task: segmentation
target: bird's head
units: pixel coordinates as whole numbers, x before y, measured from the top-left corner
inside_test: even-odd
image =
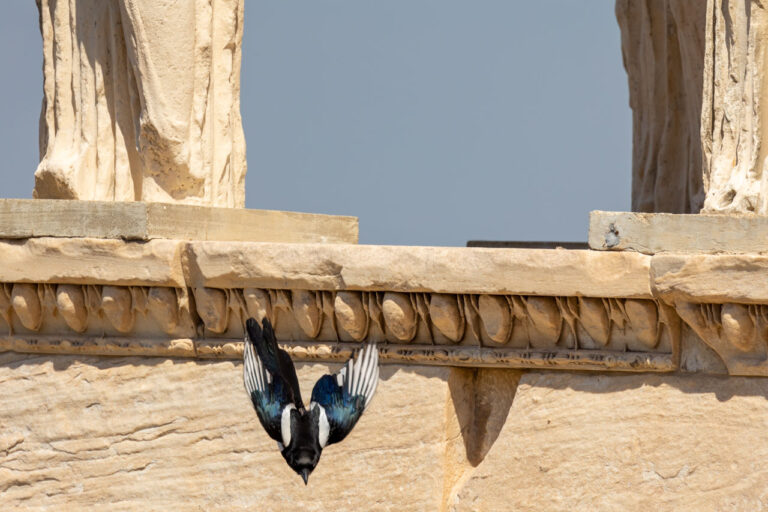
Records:
[[[321,451],[310,449],[301,449],[296,451],[286,450],[283,454],[287,463],[295,472],[301,476],[306,486],[308,482],[309,477],[319,461]]]
[[[290,424],[291,434],[289,445],[281,452],[290,467],[303,478],[306,486],[309,476],[319,462],[322,448],[318,441],[318,423],[319,413],[315,410],[307,410],[303,408],[290,410],[291,420]]]

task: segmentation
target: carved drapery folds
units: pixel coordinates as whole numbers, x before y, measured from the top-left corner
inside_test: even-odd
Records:
[[[707,4],[706,0],[616,0],[616,15],[621,31],[622,54],[628,77],[630,104],[633,114],[632,211],[648,212],[695,213],[701,208],[704,197],[702,178],[702,157],[700,136],[704,58],[704,40]]]
[[[704,100],[702,110],[702,142],[704,150],[704,181],[707,192],[703,211],[722,212],[745,212],[768,213],[768,175],[766,171],[768,148],[765,138],[766,124],[764,100],[768,87],[766,56],[768,40],[768,6],[758,0],[708,0],[706,54],[704,73]]]
[[[35,175],[35,198],[165,202],[227,207],[244,207],[245,149],[239,102],[241,43],[243,23],[243,0],[192,0],[181,2],[156,2],[148,0],[37,0],[43,44],[44,68],[44,98],[40,124],[40,163]]]
[[[633,111],[633,170],[632,211],[681,213],[712,212],[743,212],[768,213],[768,179],[766,175],[767,155],[764,99],[768,84],[765,52],[768,45],[768,6],[757,0],[616,0],[616,13],[622,36],[622,50],[629,83],[630,104]]]

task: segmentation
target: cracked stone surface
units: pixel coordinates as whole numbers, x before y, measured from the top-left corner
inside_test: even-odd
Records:
[[[481,511],[506,510],[757,510],[768,506],[768,441],[768,380],[697,375],[592,375],[569,373],[479,371],[389,365],[382,368],[382,382],[368,412],[345,442],[327,448],[307,487],[293,474],[260,426],[242,389],[240,363],[229,361],[205,362],[156,358],[94,358],[71,356],[37,356],[0,353],[0,500],[7,510],[96,509],[109,503],[114,510],[402,510]],[[308,364],[298,366],[304,395],[329,366]]]
[[[122,358],[32,357],[4,353],[0,357],[0,384],[3,390],[0,411],[0,501],[11,509],[88,509],[109,504],[120,510],[256,510],[313,510],[438,509],[441,493],[448,369],[400,369],[385,366],[379,390],[368,410],[345,442],[326,449],[308,487],[288,468],[273,442],[263,431],[242,388],[240,363],[227,362],[198,363],[178,360]],[[329,367],[322,365],[301,365],[299,373],[304,393],[309,396],[311,386]]]
[[[764,510],[768,504],[768,469],[763,461],[768,457],[768,380],[703,376],[605,376],[530,372],[523,375],[503,429],[488,455],[463,483],[450,504],[450,510],[462,511],[511,510],[584,511],[642,510],[675,511]]]

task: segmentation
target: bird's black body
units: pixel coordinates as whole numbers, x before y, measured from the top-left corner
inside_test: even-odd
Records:
[[[308,410],[304,409],[298,410],[294,409],[290,411],[291,442],[280,451],[289,466],[302,476],[306,483],[309,475],[318,463],[322,450],[319,441],[319,409]]]
[[[378,382],[378,353],[375,345],[368,345],[355,356],[349,360],[341,371],[333,375],[325,375],[318,380],[313,389],[310,405],[307,409],[302,401],[295,368],[288,354],[279,348],[270,322],[265,318],[261,327],[254,318],[247,319],[244,353],[244,382],[260,421],[270,437],[277,441],[282,454],[289,466],[301,476],[306,484],[310,474],[317,464],[324,446],[343,440],[359,419],[374,393]]]

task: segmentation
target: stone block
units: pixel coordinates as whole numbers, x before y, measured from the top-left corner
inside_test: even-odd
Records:
[[[727,303],[764,304],[768,302],[768,255],[760,254],[664,254],[653,257],[651,266],[652,286],[655,295],[671,303],[677,301],[687,301],[705,303]]]
[[[229,288],[233,287],[380,290],[404,292],[477,293],[644,298],[651,298],[648,276],[650,257],[634,253],[606,253],[583,250],[500,249],[434,247],[251,243],[223,243],[191,242],[187,247],[189,282],[196,287]]]
[[[674,214],[594,211],[590,213],[589,246],[595,250],[632,251],[647,254],[655,254],[665,252],[681,252],[740,253],[768,251],[768,216],[759,216],[751,214]]]
[[[297,242],[336,243],[358,243],[358,220],[354,217],[267,210],[251,210],[235,208],[220,208],[164,203],[95,201],[0,199],[0,238],[12,239],[38,237],[79,237],[133,240],[148,240],[160,238],[188,240]]]
[[[59,284],[128,285],[185,287],[185,281],[181,261],[182,242],[175,240],[153,240],[142,243],[132,243],[114,239],[70,238],[52,238],[48,237],[22,240],[0,240],[0,283],[54,283]]]

